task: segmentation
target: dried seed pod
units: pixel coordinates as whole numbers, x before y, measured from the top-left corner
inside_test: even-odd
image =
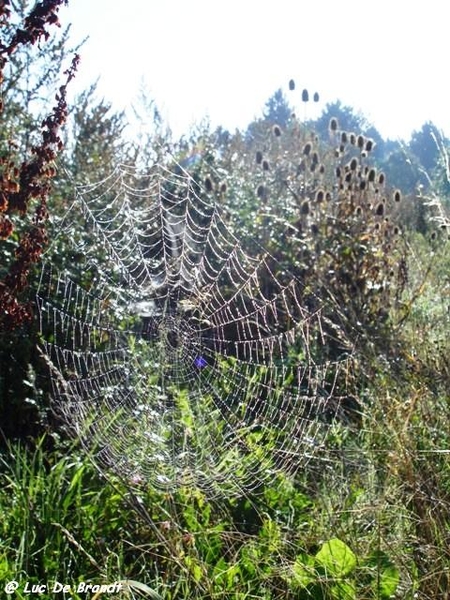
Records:
[[[372,151],[374,147],[374,143],[373,140],[369,139],[366,142],[365,148],[366,152],[370,152]]]
[[[2,212],[2,213],[7,211],[9,203],[7,195],[4,193],[0,193],[0,212]]]
[[[295,89],[295,81],[292,79],[290,79],[289,82],[289,89],[290,91],[294,91]]]
[[[350,163],[350,170],[355,171],[356,171],[358,164],[358,162],[356,158],[353,158]]]
[[[222,194],[226,193],[227,189],[227,185],[226,182],[222,182],[220,185],[220,191]]]
[[[304,102],[308,102],[309,100],[309,93],[307,89],[303,89],[302,94],[302,101]]]
[[[313,97],[313,101],[317,103],[318,101],[319,103],[320,96],[319,98],[319,93],[317,92],[315,92]]]
[[[267,191],[264,185],[259,185],[257,188],[256,193],[258,198],[262,199],[266,199],[267,197]]]
[[[308,157],[312,149],[312,144],[308,142],[309,143],[306,143],[303,149],[303,154]]]
[[[396,190],[394,193],[394,201],[396,202],[400,202],[401,200],[401,194],[400,190]]]
[[[270,163],[266,160],[263,160],[262,165],[264,171],[268,171],[270,169],[269,164]]]
[[[330,119],[329,126],[330,131],[336,132],[338,128],[338,122],[336,118],[333,117]]]
[[[357,139],[357,143],[358,147],[362,149],[363,148],[365,144],[365,140],[363,136],[361,135],[359,135]]]
[[[305,163],[303,159],[298,166],[296,171],[297,175],[305,171]]]
[[[349,137],[350,141],[350,142],[352,145],[356,145],[356,141],[357,139],[355,134],[354,133],[350,133]]]
[[[310,207],[309,202],[308,200],[304,200],[301,205],[300,208],[300,213],[303,215],[308,215],[310,211]]]
[[[385,177],[384,173],[381,172],[378,177],[378,181],[379,185],[384,185],[385,181]]]
[[[204,183],[206,191],[209,192],[211,192],[213,188],[212,180],[211,180],[209,176],[208,175],[205,179]]]
[[[280,137],[281,135],[281,130],[279,126],[278,125],[274,125],[273,128],[273,133],[276,137]]]
[[[373,182],[375,181],[376,172],[377,171],[373,168],[369,170],[368,177],[368,181],[372,183]]]
[[[256,162],[257,164],[261,164],[263,159],[263,155],[261,151],[258,150],[256,153]]]
[[[342,133],[341,131],[341,142],[342,144],[346,144],[348,141],[348,137],[347,132],[343,131]]]
[[[320,203],[323,202],[324,198],[324,191],[321,189],[319,189],[316,193],[315,198],[316,202]]]
[[[384,214],[384,204],[385,203],[381,202],[377,205],[375,212],[376,215],[379,216],[383,216]]]

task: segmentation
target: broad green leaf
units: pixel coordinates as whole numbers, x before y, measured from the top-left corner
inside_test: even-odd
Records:
[[[343,542],[337,538],[333,538],[325,543],[316,555],[316,563],[323,567],[327,572],[330,575],[337,577],[344,577],[353,571],[356,566],[356,557],[352,550]]]

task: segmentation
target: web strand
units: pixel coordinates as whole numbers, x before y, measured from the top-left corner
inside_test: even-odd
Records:
[[[66,260],[60,270],[52,266],[52,248],[43,267],[36,299],[44,353],[51,368],[54,402],[62,419],[94,455],[100,466],[111,469],[138,486],[147,482],[167,490],[180,485],[197,485],[211,494],[242,494],[242,490],[257,489],[278,470],[294,474],[313,455],[339,405],[338,378],[347,365],[322,359],[327,341],[323,328],[321,302],[302,288],[302,284],[262,248],[254,257],[249,255],[212,198],[190,175],[177,166],[155,165],[145,175],[121,165],[105,181],[76,188],[76,200],[67,218],[67,243],[73,242],[73,261]],[[73,238],[74,223],[79,233]]]

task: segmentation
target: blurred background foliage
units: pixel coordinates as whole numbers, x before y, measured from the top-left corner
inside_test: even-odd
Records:
[[[135,106],[135,116],[142,125],[137,141],[127,139],[128,122],[91,86],[71,104],[48,201],[47,235],[53,240],[73,201],[75,183],[97,182],[107,176],[119,161],[137,165],[144,175],[156,160],[179,165],[199,183],[199,192],[214,198],[247,251],[258,257],[266,248],[275,259],[279,281],[292,272],[302,283],[303,302],[311,308],[318,297],[324,304],[324,322],[333,341],[322,358],[337,360],[349,354],[356,356],[355,372],[349,373],[358,421],[336,423],[320,456],[295,481],[278,479],[260,495],[214,505],[197,490],[182,490],[170,498],[144,488],[141,498],[131,495],[122,481],[106,487],[76,446],[70,446],[52,417],[47,371],[36,349],[37,335],[34,319],[0,331],[0,419],[1,425],[0,580],[22,576],[32,581],[143,579],[163,598],[449,598],[450,581],[450,473],[448,455],[450,423],[450,262],[448,250],[450,195],[448,151],[450,143],[432,123],[426,123],[407,140],[385,140],[363,116],[339,101],[327,105],[314,122],[292,112],[292,98],[313,102],[315,97],[291,83],[268,99],[264,113],[244,130],[230,131],[201,124],[176,140],[145,90]],[[67,30],[60,30],[38,45],[25,44],[9,58],[2,86],[3,107],[0,146],[2,160],[24,162],[42,134],[41,124],[61,82],[61,72],[76,50],[70,46]],[[11,235],[0,241],[0,275],[5,276],[31,218],[24,214]],[[67,262],[80,279],[92,277],[66,248],[63,235],[52,248],[52,263],[64,269]],[[31,8],[27,0],[16,1],[2,31],[3,46]],[[89,233],[74,219],[71,238],[89,244]],[[37,271],[30,270],[22,300],[30,297]],[[135,516],[145,506],[148,518],[141,521]]]

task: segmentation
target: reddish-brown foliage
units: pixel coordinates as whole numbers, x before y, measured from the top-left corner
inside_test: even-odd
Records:
[[[42,123],[41,142],[32,148],[30,157],[17,164],[15,159],[4,157],[0,158],[0,239],[4,240],[11,236],[14,230],[13,214],[24,215],[29,211],[31,202],[35,203],[31,226],[21,236],[15,252],[14,260],[0,285],[0,326],[10,328],[22,323],[31,317],[31,307],[20,301],[20,295],[26,287],[31,266],[38,261],[47,243],[46,222],[48,217],[47,202],[55,172],[54,162],[64,146],[60,136],[60,129],[66,120],[68,110],[66,96],[67,86],[75,74],[80,57],[76,54],[69,69],[63,74],[67,77],[56,97],[56,103],[51,112]],[[22,45],[32,45],[43,39],[49,39],[48,26],[59,25],[57,14],[61,5],[67,4],[67,0],[44,0],[37,4],[25,20],[22,28],[18,28],[6,43],[0,39],[0,85],[3,81],[3,72],[10,56]],[[11,19],[10,0],[0,0],[0,22],[4,24]],[[0,114],[4,107],[1,101]]]

